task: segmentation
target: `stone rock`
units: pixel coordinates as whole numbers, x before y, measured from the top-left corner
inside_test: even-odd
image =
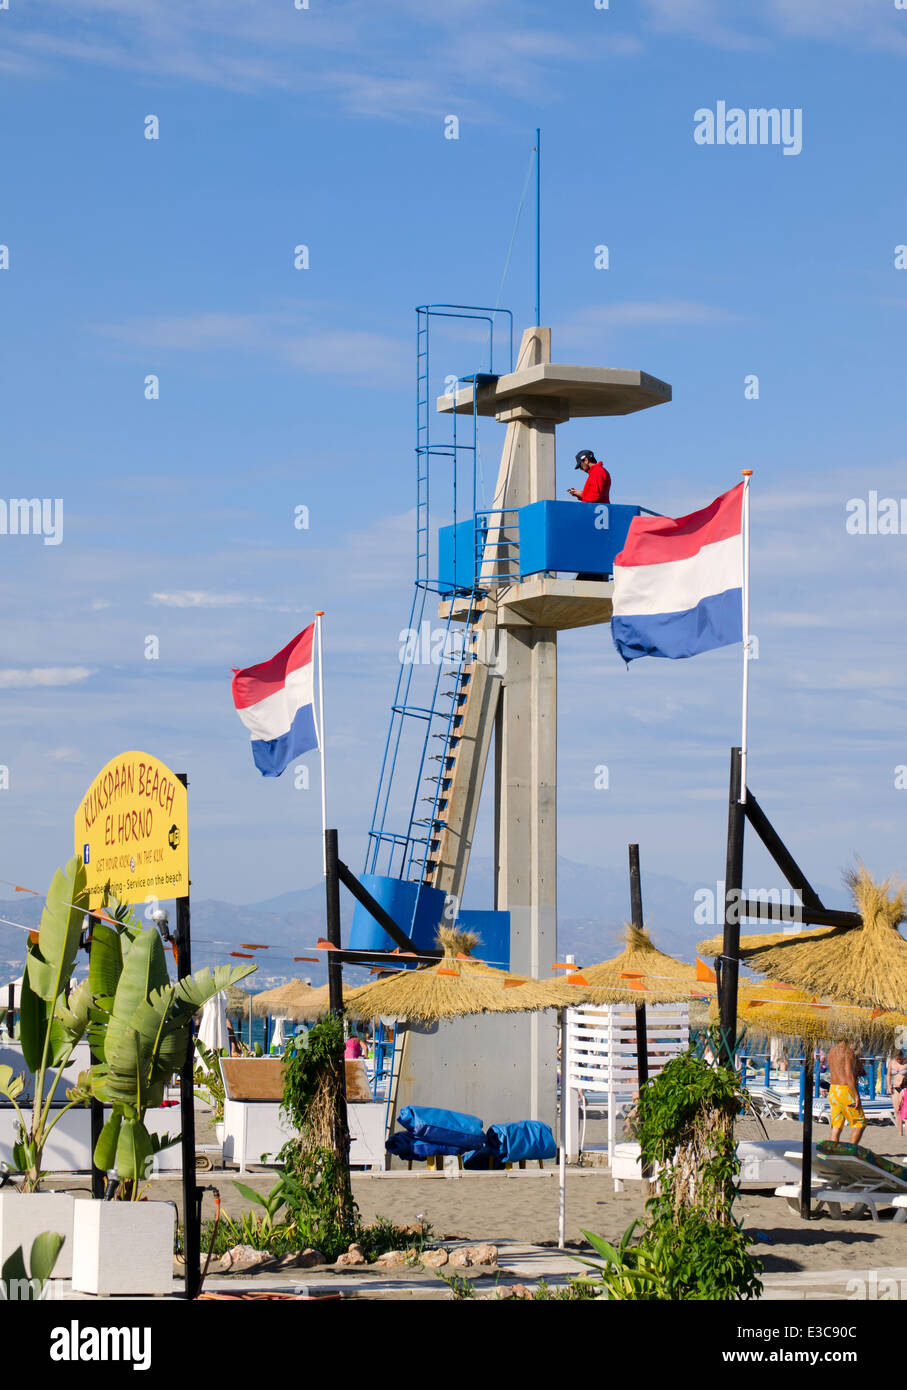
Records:
[[[259,1251],[248,1245],[237,1245],[228,1250],[214,1268],[219,1273],[245,1273],[261,1269],[274,1263],[274,1258],[268,1251]]]
[[[476,1246],[465,1246],[454,1251],[450,1256],[451,1267],[464,1268],[475,1266],[491,1266],[497,1264],[498,1254],[497,1247],[487,1242]]]
[[[524,1298],[531,1299],[534,1297],[532,1290],[526,1286],[520,1283],[504,1287],[497,1291],[493,1297],[503,1300],[506,1299],[520,1299]]]
[[[421,1262],[425,1267],[434,1269],[442,1267],[447,1264],[450,1258],[446,1250],[425,1251],[421,1257]]]
[[[367,1264],[367,1260],[360,1244],[355,1242],[350,1245],[347,1252],[339,1256],[335,1263],[335,1267],[344,1267],[361,1266]]]
[[[375,1266],[382,1268],[391,1268],[404,1266],[407,1262],[407,1256],[406,1252],[399,1250],[392,1250],[384,1253],[375,1259]]]
[[[276,1270],[281,1270],[290,1269],[298,1267],[302,1257],[300,1251],[292,1251],[286,1253],[278,1258],[275,1266]]]
[[[325,1256],[321,1252],[308,1247],[303,1251],[289,1252],[277,1260],[276,1269],[308,1268],[327,1263]]]

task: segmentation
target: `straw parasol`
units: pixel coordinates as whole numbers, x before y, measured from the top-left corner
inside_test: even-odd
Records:
[[[742,983],[738,989],[737,1023],[746,1027],[748,1034],[770,1038],[795,1037],[813,1046],[824,1041],[844,1041],[867,1046],[872,1050],[893,1051],[899,1031],[907,1022],[907,1016],[899,1013],[831,1004],[818,1000],[813,994],[772,981]],[[713,1003],[710,1010],[710,1021],[719,1022],[718,1005]]]
[[[234,985],[230,985],[222,992],[225,1003],[227,1015],[244,1015],[248,1008],[251,996],[249,992],[241,989]]]
[[[393,1016],[421,1022],[431,1022],[485,1012],[519,1013],[564,1006],[575,1000],[570,989],[561,981],[538,981],[488,966],[470,955],[479,940],[474,934],[441,927],[438,939],[444,953],[441,960],[431,965],[397,973],[364,986],[351,994],[347,1007],[351,1016],[358,1018]]]
[[[269,1015],[279,1015],[296,1022],[318,1016],[320,999],[319,992],[310,985],[299,979],[293,979],[269,990],[257,994],[254,998],[252,1006],[253,1014],[258,1017],[265,1017]]]
[[[865,1008],[892,1011],[907,1007],[907,943],[897,929],[907,915],[907,896],[902,885],[895,889],[891,878],[877,885],[861,863],[844,876],[862,920],[861,926],[835,927],[796,934],[776,933],[743,937],[740,943],[740,959],[760,974],[777,976],[823,1000]],[[697,948],[704,955],[717,955],[723,950],[723,938],[717,935]]]
[[[293,1022],[313,1021],[329,1013],[329,985],[315,988],[299,979],[295,979],[254,996],[252,1011],[257,1017],[280,1016]],[[343,991],[344,1003],[355,992],[352,988],[344,987]]]
[[[600,1004],[648,1004],[671,1003],[689,1000],[692,991],[704,993],[704,987],[697,980],[697,969],[658,950],[645,930],[632,924],[624,924],[625,948],[618,956],[596,965],[582,969],[575,984],[569,974],[565,981],[570,991],[569,1002]]]

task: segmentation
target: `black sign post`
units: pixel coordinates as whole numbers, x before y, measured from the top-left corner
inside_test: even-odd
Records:
[[[95,1165],[94,1154],[104,1123],[104,1109],[102,1101],[93,1095],[89,1103],[90,1113],[91,1173],[91,1189],[93,1198],[104,1198],[106,1184],[106,1174]],[[88,935],[89,943],[97,920],[94,914],[89,914],[89,928]],[[89,1053],[89,1061],[93,1065],[99,1060],[92,1049]]]
[[[180,1106],[182,1165],[182,1183],[186,1298],[191,1301],[197,1297],[201,1282],[200,1249],[201,1238],[200,1203],[201,1192],[196,1185],[194,1087],[194,1040],[190,1032],[186,1056],[180,1074]],[[191,974],[190,895],[187,881],[186,895],[176,900],[177,924],[176,938],[177,956],[177,975],[180,980]],[[188,789],[187,774],[177,774],[178,780]]]

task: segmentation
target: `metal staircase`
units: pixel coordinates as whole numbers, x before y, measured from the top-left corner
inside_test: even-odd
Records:
[[[509,312],[469,306],[433,305],[417,308],[416,576],[408,626],[401,635],[400,665],[369,834],[365,871],[423,884],[433,882],[446,811],[456,775],[461,734],[475,677],[483,595],[481,568],[485,522],[477,517],[476,474],[478,448],[476,398],[478,387],[494,375],[495,322],[503,317],[509,332],[509,360],[505,369],[512,370],[512,317]],[[433,394],[432,346],[443,320],[478,322],[486,336],[487,372],[444,379],[444,394],[471,386],[474,403],[470,416],[437,416]],[[437,619],[440,583],[438,577],[437,524],[458,521],[458,515],[473,521],[471,585],[457,591],[458,604],[449,603],[446,619]]]

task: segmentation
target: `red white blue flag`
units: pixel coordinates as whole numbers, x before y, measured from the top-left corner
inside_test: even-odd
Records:
[[[612,633],[617,650],[627,663],[644,655],[681,659],[743,640],[743,502],[745,485],[741,483],[700,511],[677,519],[639,515],[632,520],[624,548],[615,558]]]
[[[234,703],[240,718],[250,732],[254,762],[264,776],[279,776],[296,757],[319,746],[314,707],[314,644],[315,626],[313,622],[273,658],[249,668],[235,670],[232,685]]]

